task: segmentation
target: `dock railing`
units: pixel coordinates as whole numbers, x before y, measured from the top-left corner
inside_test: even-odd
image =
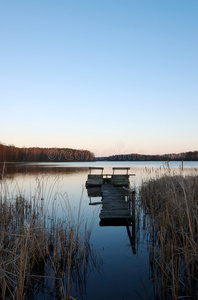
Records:
[[[127,176],[128,174],[129,169],[130,171],[130,167],[115,167],[111,168],[113,169],[113,176],[116,169],[117,170],[126,170],[127,172]]]
[[[102,184],[111,183],[114,185],[123,186],[128,186],[129,184],[129,177],[131,176],[135,176],[135,174],[129,174],[130,167],[113,167],[113,173],[111,174],[105,174],[103,173],[104,169],[104,167],[89,167],[89,171],[88,178],[86,182],[86,186],[101,186]],[[115,174],[116,169],[117,170],[126,170],[126,174]],[[95,174],[91,173],[92,171],[93,170],[99,170],[102,172],[99,174]]]
[[[91,170],[101,170],[102,172],[101,171],[102,176],[103,174],[104,167],[89,167],[89,174],[91,174]]]

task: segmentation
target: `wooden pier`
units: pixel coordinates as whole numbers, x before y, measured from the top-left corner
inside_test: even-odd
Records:
[[[90,199],[89,205],[101,205],[101,210],[99,215],[100,219],[100,226],[126,226],[128,236],[130,241],[131,247],[133,254],[136,254],[136,245],[135,222],[135,191],[129,188],[129,176],[133,176],[136,174],[128,174],[128,172],[130,168],[113,168],[113,174],[103,174],[103,168],[90,168],[90,173],[86,182],[87,192]],[[114,171],[119,169],[126,170],[127,174],[121,174],[116,175]],[[99,169],[101,172],[101,174],[91,174],[91,169]],[[92,197],[101,197],[101,201],[97,201],[93,202],[91,200]]]
[[[102,191],[102,208],[99,216],[100,216],[101,221],[110,221],[110,220],[115,222],[124,221],[123,223],[125,223],[125,221],[130,221],[132,216],[131,215],[129,203],[125,200],[125,196],[121,193],[120,193],[116,187],[111,184],[104,184],[101,189]]]
[[[123,168],[119,167],[114,167],[113,169],[113,173],[111,174],[103,174],[103,172],[104,168],[92,167],[90,167],[89,170],[90,172],[87,179],[86,183],[86,187],[92,187],[101,186],[106,183],[110,183],[114,185],[115,186],[129,186],[129,178],[130,176],[134,176],[136,174],[128,174],[128,172],[131,169],[128,167]],[[126,170],[127,172],[126,174],[115,174],[116,169],[117,170]],[[91,174],[92,169],[93,170],[100,170],[101,172],[101,174]]]
[[[96,188],[97,190],[97,195],[102,197],[101,202],[93,203],[92,204],[90,200],[90,205],[98,204],[102,204],[100,215],[99,215],[101,220],[100,225],[104,226],[103,224],[108,224],[116,223],[125,225],[130,223],[132,218],[131,208],[128,200],[127,202],[125,197],[126,191],[126,187],[129,187],[129,176],[133,176],[136,174],[129,174],[128,172],[131,168],[122,168],[113,168],[113,174],[103,174],[103,168],[90,168],[90,173],[87,180],[86,185],[88,191],[88,195],[93,196],[96,194]],[[115,170],[125,170],[127,174],[115,174]],[[101,170],[101,174],[90,174],[93,169]]]

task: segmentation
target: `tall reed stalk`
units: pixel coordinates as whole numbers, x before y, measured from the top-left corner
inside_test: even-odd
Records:
[[[77,281],[84,281],[78,276],[86,276],[86,271],[89,263],[89,259],[92,250],[89,242],[90,234],[87,228],[86,222],[80,218],[80,205],[79,208],[78,219],[76,223],[72,217],[71,212],[62,219],[56,217],[56,211],[52,204],[51,216],[50,220],[43,206],[44,198],[39,198],[42,194],[37,190],[37,196],[32,195],[26,200],[22,195],[11,198],[7,195],[5,187],[7,181],[3,179],[3,172],[1,178],[0,213],[0,299],[46,299],[46,295],[49,295],[50,299],[74,299],[72,296],[77,288]]]
[[[162,176],[161,178],[153,179],[141,186],[140,193],[147,221],[149,225],[147,229],[150,235],[150,251],[152,276],[155,283],[156,293],[156,298],[165,299],[180,299],[180,297],[191,297],[188,299],[195,299],[198,294],[198,177],[195,173],[195,176]]]

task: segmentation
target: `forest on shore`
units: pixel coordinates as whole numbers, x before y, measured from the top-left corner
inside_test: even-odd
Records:
[[[0,144],[0,162],[66,162],[89,161],[94,161],[95,159],[95,154],[87,150],[83,150],[67,148],[50,148],[30,147],[26,147],[20,148],[13,145],[8,145]]]
[[[51,148],[29,147],[16,147],[13,145],[5,145],[0,142],[0,162],[66,162],[89,161],[183,161],[198,161],[198,151],[193,151],[178,153],[179,154],[174,153],[161,155],[145,155],[136,153],[126,154],[120,154],[103,157],[95,157],[94,153],[88,150],[75,149],[69,148]]]
[[[198,161],[198,151],[188,151],[190,152],[185,152],[176,154],[176,153],[160,155],[146,155],[134,153],[130,154],[121,154],[104,157],[96,157],[96,160],[99,161],[183,161]]]

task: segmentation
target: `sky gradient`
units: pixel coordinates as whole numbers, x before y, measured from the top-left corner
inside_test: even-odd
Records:
[[[144,154],[160,154],[198,150],[198,120],[197,116],[198,108],[198,0],[88,0],[0,0],[0,113],[0,142],[17,146],[62,147],[67,147],[91,150],[98,156],[136,152]]]

